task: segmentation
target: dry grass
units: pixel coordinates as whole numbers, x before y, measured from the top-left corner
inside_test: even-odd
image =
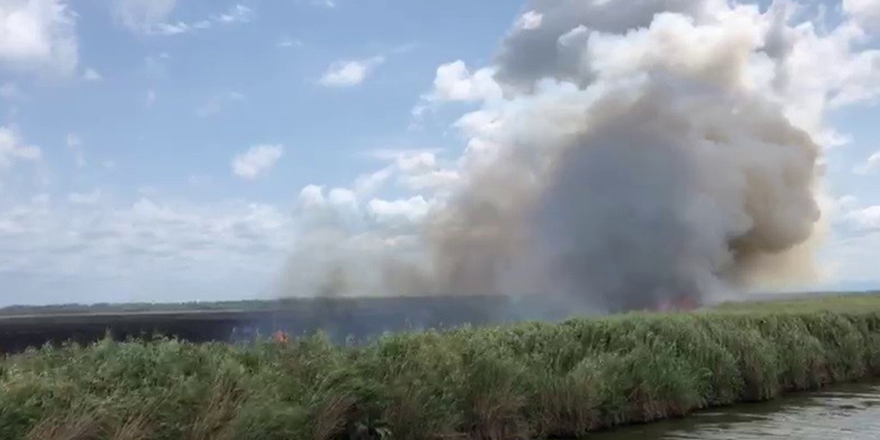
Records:
[[[221,384],[216,384],[213,389],[210,398],[198,413],[190,425],[186,438],[188,440],[234,440],[234,432],[231,423],[236,413],[241,394],[228,386]]]
[[[311,430],[311,440],[331,440],[337,437],[346,431],[349,414],[352,410],[357,400],[352,396],[347,394],[333,394],[323,397],[317,405],[313,416],[313,420]]]
[[[147,416],[141,414],[136,416],[130,417],[125,420],[116,427],[110,437],[111,440],[147,440],[151,438],[152,432]]]
[[[79,413],[65,414],[47,417],[41,420],[29,430],[25,437],[28,440],[99,440],[105,437],[106,431],[106,427],[97,414],[81,412]]]

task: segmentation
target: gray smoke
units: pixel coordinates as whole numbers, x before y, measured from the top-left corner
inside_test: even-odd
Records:
[[[715,91],[683,95],[676,84],[648,82],[635,101],[605,101],[593,115],[584,114],[584,129],[556,150],[546,169],[537,169],[518,154],[507,155],[485,173],[477,175],[430,227],[440,281],[451,291],[564,294],[587,306],[610,310],[652,307],[685,295],[698,302],[710,294],[750,282],[749,261],[786,253],[809,238],[820,215],[812,193],[817,147],[806,133],[790,125],[776,107],[754,99],[734,101]]]
[[[774,258],[793,259],[787,254],[810,250],[799,245],[810,239],[820,215],[814,196],[818,147],[807,132],[792,125],[781,106],[748,85],[750,56],[766,52],[768,60],[787,55],[779,38],[762,41],[745,30],[718,21],[712,10],[731,11],[723,1],[538,1],[531,2],[526,9],[543,17],[540,28],[515,30],[506,39],[498,59],[496,77],[510,99],[533,103],[536,111],[526,110],[515,119],[520,133],[508,138],[509,145],[495,160],[471,173],[467,183],[429,225],[429,241],[441,291],[565,295],[575,304],[595,309],[614,310],[653,307],[685,297],[696,303],[755,280],[756,259],[770,266]],[[555,84],[574,83],[576,89],[540,85],[550,77]],[[796,275],[811,274],[810,258],[794,258],[807,264]],[[757,9],[728,20],[755,19]],[[767,21],[781,22],[768,13]]]
[[[846,94],[847,74],[812,78],[809,68],[823,69],[818,48],[834,47],[843,72],[848,62],[863,55],[850,50],[854,34],[846,23],[824,36],[811,25],[792,23],[795,7],[781,1],[766,9],[719,0],[532,0],[522,10],[533,18],[529,26],[516,25],[506,37],[492,68],[504,98],[487,98],[483,108],[462,118],[457,125],[469,139],[469,146],[458,162],[459,186],[434,206],[419,232],[425,264],[383,256],[379,260],[379,284],[387,293],[541,295],[584,310],[611,311],[656,307],[685,298],[696,305],[769,281],[806,281],[815,275],[811,250],[821,220],[817,200],[824,111],[832,97]],[[361,276],[351,269],[347,280]]]

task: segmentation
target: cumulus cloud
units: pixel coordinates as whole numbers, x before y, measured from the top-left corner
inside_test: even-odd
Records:
[[[856,226],[863,229],[876,231],[880,230],[880,204],[852,210],[846,214],[846,219],[854,222]]]
[[[516,25],[521,29],[526,30],[531,30],[539,28],[541,26],[543,19],[543,14],[535,11],[527,11],[521,15]]]
[[[7,0],[0,9],[0,67],[23,71],[33,71],[68,74],[74,71],[78,62],[78,43],[76,35],[76,17],[64,0]]]
[[[331,64],[326,71],[318,81],[323,86],[340,88],[356,86],[360,84],[367,79],[369,75],[385,61],[384,56],[376,56],[374,57],[357,60],[347,60],[337,61]]]
[[[880,152],[874,152],[861,164],[854,167],[853,172],[857,174],[867,174],[872,173],[879,169],[880,169]]]
[[[41,159],[42,155],[41,149],[37,146],[27,144],[22,138],[17,131],[12,128],[0,126],[0,171],[8,169],[17,162],[24,161],[28,161],[33,162]]]
[[[869,30],[876,30],[880,29],[880,0],[843,0],[843,11],[848,14],[859,24]]]
[[[486,67],[479,69],[472,74],[462,60],[452,62],[441,65],[437,68],[432,90],[420,96],[419,103],[414,106],[411,112],[412,118],[411,129],[419,128],[427,113],[435,110],[436,106],[445,102],[480,102],[490,100],[496,100],[502,98],[502,92],[501,88],[494,78],[495,72],[495,67]]]
[[[421,196],[417,196],[407,199],[389,200],[375,199],[371,200],[368,205],[368,210],[371,216],[377,221],[386,225],[415,224],[424,219],[430,208],[430,203]]]
[[[880,205],[867,205],[851,194],[835,199],[828,200],[825,207],[826,213],[834,224],[838,227],[836,232],[843,233],[843,238],[855,240],[866,235],[880,232]]]
[[[272,169],[283,154],[283,146],[279,144],[263,144],[251,147],[245,152],[234,157],[231,163],[233,173],[240,178],[248,180],[253,180],[266,174]]]
[[[437,67],[433,90],[425,98],[430,101],[479,101],[501,98],[501,89],[493,77],[495,73],[493,68],[482,68],[471,74],[463,61],[459,60]]]
[[[381,184],[391,179],[404,189],[412,191],[443,191],[448,190],[458,183],[460,176],[455,164],[449,163],[438,158],[437,151],[433,150],[380,150],[372,153],[372,157],[381,161],[390,162],[390,165],[385,167],[376,173],[368,175],[374,180],[381,176]]]

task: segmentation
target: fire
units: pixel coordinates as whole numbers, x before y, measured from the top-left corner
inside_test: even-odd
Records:
[[[665,300],[657,306],[656,310],[661,312],[676,311],[690,311],[695,309],[699,306],[692,296],[681,296],[670,300]]]
[[[286,332],[280,330],[275,333],[273,338],[276,342],[280,343],[285,344],[289,342],[289,338]]]

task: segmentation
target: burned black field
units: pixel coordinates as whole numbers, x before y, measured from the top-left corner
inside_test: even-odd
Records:
[[[0,311],[0,349],[7,353],[21,352],[29,347],[38,347],[48,343],[57,345],[69,341],[85,344],[97,341],[108,335],[117,340],[136,338],[173,337],[192,342],[228,341],[233,342],[267,338],[280,331],[293,336],[302,336],[322,332],[338,343],[349,339],[359,341],[388,332],[412,331],[453,327],[468,324],[476,325],[517,320],[522,316],[514,303],[501,297],[474,296],[470,297],[415,297],[336,299],[323,298],[196,304],[139,304],[83,306],[15,307]]]

